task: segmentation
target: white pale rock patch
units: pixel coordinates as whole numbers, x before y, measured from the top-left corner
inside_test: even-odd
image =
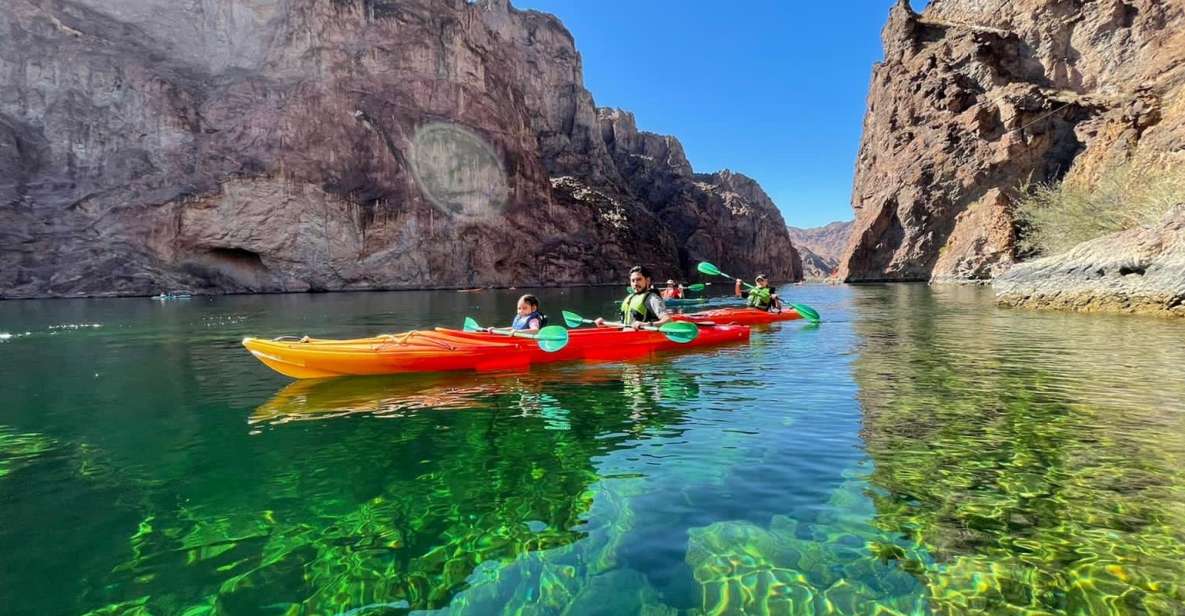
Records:
[[[1085,242],[1062,254],[1041,258],[1015,266],[993,282],[999,304],[1014,306],[1079,310],[1166,314],[1185,317],[1185,203],[1168,211],[1158,225],[1124,231]]]

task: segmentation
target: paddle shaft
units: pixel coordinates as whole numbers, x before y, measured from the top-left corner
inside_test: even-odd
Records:
[[[483,328],[474,320],[470,317],[465,318],[463,330],[471,333],[482,332],[528,339],[533,340],[544,352],[555,352],[565,347],[569,340],[567,330],[558,326],[544,326],[535,333],[509,328]]]
[[[617,322],[603,321],[601,325],[608,327],[621,327],[623,328],[628,327],[632,328],[632,325],[627,325],[623,322]],[[650,331],[661,331],[658,327],[651,325],[644,325],[639,329]],[[582,319],[582,323],[595,324],[595,320],[586,319]]]
[[[744,289],[756,289],[758,285],[754,284],[750,284],[744,281],[741,281],[741,284],[744,284]],[[733,277],[726,274],[724,272],[720,272],[720,275],[724,276]],[[733,279],[736,280],[736,278]]]
[[[735,278],[721,271],[717,270],[718,275],[727,278],[731,279],[736,280]],[[744,286],[749,289],[753,289],[756,288],[755,285],[751,285],[746,282],[741,281]]]
[[[512,328],[490,328],[490,333],[495,333],[503,335],[507,335],[513,337],[519,337],[531,339],[537,339],[537,334],[525,331],[515,330]]]

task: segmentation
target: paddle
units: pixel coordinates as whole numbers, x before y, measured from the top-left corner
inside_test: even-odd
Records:
[[[569,339],[568,330],[561,326],[554,325],[541,328],[537,333],[532,333],[505,328],[494,328],[492,332],[497,334],[531,339],[535,340],[539,348],[546,352],[553,352],[561,350],[568,344]],[[463,326],[463,332],[486,332],[473,318],[466,317]]]
[[[649,331],[657,331],[664,334],[670,340],[677,343],[687,343],[693,341],[698,335],[698,327],[695,323],[680,321],[668,322],[658,327],[644,325],[641,329]],[[595,320],[587,319],[578,314],[567,311],[561,311],[567,326],[574,328],[586,324],[594,324]],[[624,323],[616,322],[605,322],[605,326],[616,327],[624,327]]]
[[[706,290],[706,286],[710,285],[712,283],[696,283],[691,285],[686,286],[682,286],[684,291],[699,292]],[[626,289],[628,293],[633,293],[634,291],[633,286],[627,286]],[[662,290],[657,288],[654,290]]]
[[[700,262],[697,266],[698,271],[703,274],[713,276],[720,276],[726,278],[733,279],[733,277],[720,271],[716,266],[708,262]],[[754,286],[743,282],[744,286],[749,289],[755,288]]]
[[[810,307],[804,304],[791,303],[790,306],[792,308],[802,316],[812,323],[816,324],[820,322],[820,314]]]
[[[798,304],[792,303],[788,305],[806,319],[816,323],[820,321],[820,315],[812,308],[804,304]],[[700,262],[697,266],[697,270],[705,275],[720,276],[727,278],[733,278],[722,272],[714,265],[708,262]],[[742,281],[745,287],[749,289],[757,288]]]

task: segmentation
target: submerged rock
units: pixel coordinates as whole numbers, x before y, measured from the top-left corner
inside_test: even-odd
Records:
[[[1083,311],[1104,311],[1165,314],[1185,317],[1185,203],[1169,211],[1158,225],[1124,231],[1085,242],[1065,253],[1031,261],[1016,266],[994,282],[998,302],[1005,305],[1038,308],[1053,308]]]
[[[690,530],[686,559],[699,590],[701,604],[691,614],[798,614],[919,613],[925,610],[924,597],[914,577],[899,566],[897,556],[886,557],[883,548],[893,542],[871,526],[850,520],[830,519],[801,528],[795,519],[775,514],[768,529],[743,520],[722,521]]]

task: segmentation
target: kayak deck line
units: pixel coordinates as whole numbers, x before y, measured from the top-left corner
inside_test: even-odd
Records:
[[[703,329],[694,341],[681,344],[670,340],[661,332],[624,330],[613,328],[569,329],[569,344],[552,353],[539,348],[534,340],[484,332],[470,332],[441,328],[351,340],[307,339],[280,341],[248,337],[242,340],[243,346],[262,363],[277,372],[293,378],[322,378],[349,375],[443,372],[472,370],[481,372],[526,369],[535,364],[569,361],[612,361],[646,356],[661,352],[696,348],[746,340],[751,332],[746,325],[719,325]]]
[[[687,313],[673,315],[673,319],[701,324],[708,322],[743,325],[758,325],[776,322],[803,319],[802,315],[792,308],[785,308],[780,311],[765,311],[755,308],[746,307],[742,308],[720,308],[701,312]]]

